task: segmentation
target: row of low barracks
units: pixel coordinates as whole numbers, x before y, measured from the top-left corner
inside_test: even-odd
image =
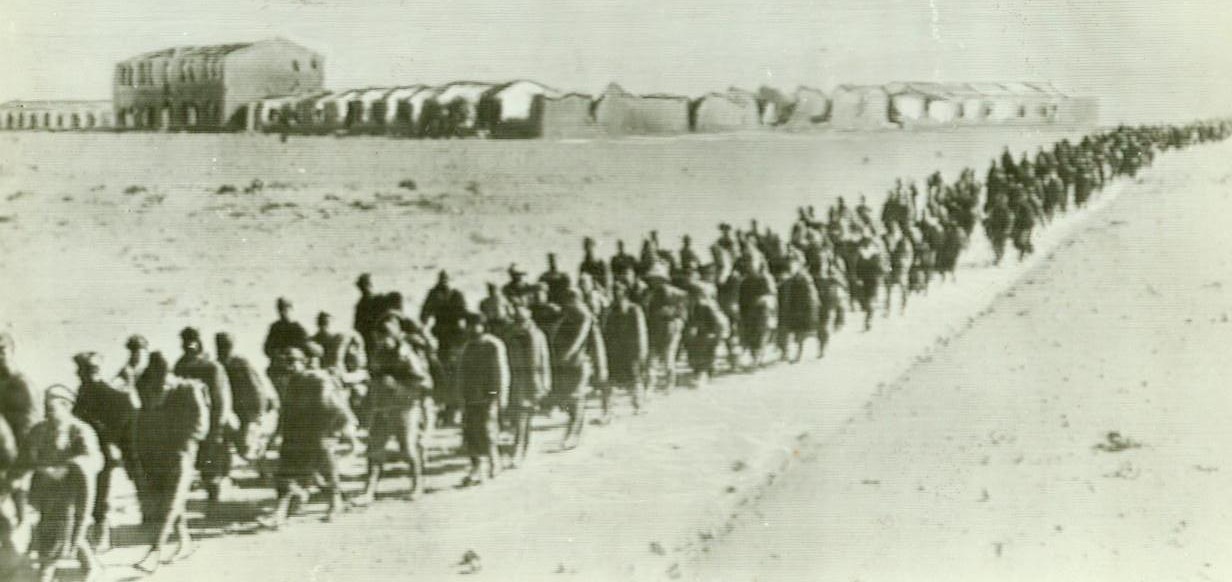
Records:
[[[319,53],[277,37],[259,42],[167,49],[140,55],[115,65],[112,101],[14,101],[0,105],[0,127],[6,129],[84,130],[99,129],[179,131],[261,131],[285,133],[350,133],[426,137],[585,138],[607,136],[729,132],[773,128],[801,130],[816,128],[867,129],[1018,124],[1083,126],[1096,124],[1099,110],[1094,100],[1064,94],[1046,83],[893,83],[885,85],[840,85],[828,93],[804,86],[790,93],[764,87],[755,92],[733,89],[693,98],[668,94],[634,95],[614,83],[598,96],[562,92],[532,81],[522,80],[504,83],[456,82],[438,86],[416,85],[358,89],[333,92],[324,89],[324,59]]]

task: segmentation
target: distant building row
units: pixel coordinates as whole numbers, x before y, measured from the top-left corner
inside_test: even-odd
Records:
[[[598,97],[557,91],[530,80],[505,83],[457,82],[435,87],[420,85],[329,92],[324,89],[324,59],[317,53],[280,38],[251,43],[167,49],[141,55],[115,65],[112,102],[12,102],[0,105],[0,124],[6,129],[82,129],[105,128],[139,130],[386,134],[411,137],[445,137],[552,138],[728,132],[773,127],[800,130],[813,128],[866,129],[908,127],[1019,124],[1093,125],[1099,114],[1095,100],[1067,96],[1050,85],[1025,83],[987,84],[894,83],[883,86],[841,85],[828,94],[805,86],[789,94],[765,87],[754,93],[733,88],[694,99],[673,95],[633,95],[613,83]]]
[[[462,82],[433,87],[418,85],[270,98],[252,104],[253,117],[249,129],[280,132],[371,133],[424,137],[487,135],[494,137],[580,137],[725,132],[777,127],[800,130],[814,128],[857,129],[939,126],[1020,124],[1095,124],[1098,111],[1094,100],[1069,97],[1047,85],[1021,84],[960,84],[898,83],[885,86],[840,86],[828,95],[817,89],[799,88],[792,96],[766,87],[756,93],[735,89],[694,98],[671,95],[633,95],[614,83],[596,98],[575,93],[565,94],[529,80],[502,84]]]

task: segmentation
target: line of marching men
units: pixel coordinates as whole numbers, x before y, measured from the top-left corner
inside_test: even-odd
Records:
[[[1161,151],[1229,137],[1232,123],[1212,122],[1175,127],[1123,127],[1057,145],[1016,161],[1007,151],[989,167],[984,185],[967,169],[951,185],[934,173],[923,188],[896,183],[876,217],[863,199],[853,208],[841,198],[820,217],[812,207],[801,208],[786,238],[754,222],[745,230],[722,224],[715,242],[700,253],[687,235],[678,251],[667,250],[652,231],[635,256],[620,242],[608,261],[598,257],[595,242],[587,237],[575,280],[549,253],[546,271],[533,281],[515,264],[503,286],[492,283],[474,311],[444,271],[414,318],[399,293],[377,293],[370,275],[360,276],[352,330],[337,330],[329,313],[319,314],[314,334],[295,321],[292,302],[280,298],[263,348],[270,365],[263,371],[238,353],[228,332],[216,333],[211,357],[201,332],[189,327],[180,334],[180,355],[173,364],[139,335],[128,340],[129,360],[111,377],[95,352],[74,356],[80,387],[53,386],[38,394],[16,365],[14,337],[0,334],[0,577],[17,577],[22,559],[12,534],[18,526],[34,518],[30,547],[43,580],[53,579],[60,560],[76,558],[92,576],[100,570],[96,552],[109,547],[111,486],[116,469],[123,468],[134,483],[151,550],[135,567],[150,572],[193,551],[184,505],[197,478],[213,503],[222,498],[237,456],[273,480],[279,501],[265,525],[276,528],[317,488],[328,500],[328,516],[349,505],[370,505],[389,462],[408,465],[408,499],[421,493],[426,462],[425,439],[432,431],[459,424],[471,469],[462,484],[473,486],[527,460],[535,415],[559,407],[567,416],[561,448],[579,445],[592,387],[598,391],[601,424],[612,420],[614,392],[627,391],[635,415],[646,409],[649,391],[668,392],[678,385],[681,359],[693,373],[691,387],[701,387],[715,373],[756,370],[776,359],[797,362],[804,356],[806,339],[816,337],[818,358],[849,311],[862,311],[866,330],[877,312],[905,311],[909,295],[926,293],[934,279],[953,279],[961,254],[981,221],[999,263],[1009,240],[1023,257],[1031,252],[1032,230],[1073,206],[1080,207],[1116,176],[1133,177]],[[339,458],[364,449],[368,467],[363,492],[346,501],[339,486]],[[173,536],[179,537],[175,550],[163,551]]]

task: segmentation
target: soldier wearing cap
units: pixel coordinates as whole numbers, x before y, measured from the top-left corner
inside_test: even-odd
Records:
[[[511,280],[502,287],[502,292],[509,301],[514,304],[526,304],[529,295],[533,294],[536,285],[525,280],[527,273],[515,263],[510,265],[508,269],[508,274]]]
[[[463,444],[471,463],[471,471],[463,481],[463,485],[477,485],[483,482],[482,466],[484,457],[488,462],[488,478],[494,478],[499,471],[498,459],[499,413],[508,403],[510,380],[509,362],[504,342],[487,332],[482,315],[470,312],[466,316],[466,340],[460,349],[455,375],[464,402],[463,417]]]
[[[763,364],[764,350],[775,330],[777,315],[777,286],[767,267],[765,260],[753,255],[746,255],[742,263],[742,269],[745,273],[741,280],[738,296],[739,332],[742,346],[751,356],[753,366],[757,367]]]
[[[409,464],[410,489],[407,494],[408,499],[414,498],[422,488],[422,472],[426,461],[422,432],[424,425],[424,401],[431,397],[434,385],[429,365],[429,357],[424,348],[407,338],[401,327],[402,315],[395,311],[388,311],[378,321],[379,325],[375,334],[370,364],[371,384],[368,397],[369,429],[367,481],[365,491],[355,502],[362,505],[372,502],[384,465],[390,459],[386,448],[391,439],[396,441],[400,458]]]
[[[451,285],[448,273],[442,269],[438,276],[438,282],[428,293],[420,313],[420,321],[425,327],[429,327],[437,342],[437,356],[446,369],[445,381],[437,386],[434,395],[435,403],[440,410],[439,417],[443,424],[451,424],[455,421],[461,406],[461,399],[448,375],[456,356],[457,350],[465,339],[463,321],[467,312],[466,302],[462,293]]]
[[[486,284],[488,295],[479,302],[479,310],[484,316],[489,325],[494,331],[499,332],[506,326],[511,325],[514,319],[515,306],[507,297],[500,292],[496,284],[490,282]]]
[[[613,288],[614,300],[603,328],[603,333],[609,367],[609,382],[600,385],[602,401],[602,412],[605,420],[610,418],[610,401],[613,386],[630,390],[634,414],[640,414],[645,403],[645,386],[644,379],[649,353],[647,324],[643,308],[630,297],[627,286],[622,282],[617,282]]]
[[[803,259],[798,253],[792,253],[789,258],[786,276],[778,285],[778,345],[783,359],[798,363],[803,355],[804,339],[816,332],[820,300],[812,278],[802,269]],[[793,340],[794,340],[795,356],[790,356]]]
[[[303,326],[292,319],[293,303],[285,297],[281,297],[275,302],[279,318],[271,324],[264,345],[264,352],[271,361],[283,350],[292,347],[303,348],[309,339],[309,335]]]
[[[647,273],[645,278],[650,287],[644,298],[647,321],[650,358],[649,363],[652,385],[657,384],[657,377],[664,377],[664,384],[659,388],[669,391],[677,385],[677,375],[676,364],[688,309],[688,297],[686,293],[668,282],[669,273],[665,265],[657,262]]]
[[[230,432],[238,429],[240,424],[234,412],[232,390],[226,369],[219,363],[213,360],[205,353],[200,332],[193,327],[183,329],[180,335],[183,354],[175,363],[173,372],[177,376],[200,381],[206,386],[210,405],[210,432],[202,443],[198,454],[197,465],[210,503],[221,500],[222,490],[231,471],[231,453],[228,436]]]
[[[585,421],[585,398],[592,382],[601,385],[606,382],[607,376],[606,350],[601,332],[594,317],[582,302],[577,290],[570,288],[565,293],[560,319],[550,337],[551,353],[553,357],[553,402],[563,408],[569,417],[561,447],[567,449],[577,447]]]
[[[219,362],[225,370],[232,393],[232,407],[239,425],[233,439],[238,453],[247,461],[257,463],[261,461],[277,429],[280,403],[279,394],[247,359],[234,353],[234,339],[228,332],[218,332],[214,338]]]
[[[709,293],[707,286],[690,286],[689,293],[690,314],[688,318],[683,341],[690,366],[695,375],[694,388],[704,387],[715,372],[717,350],[730,333],[730,325],[728,319],[719,306],[713,294]]]
[[[503,411],[502,418],[513,433],[513,444],[510,458],[513,466],[526,461],[531,435],[531,423],[533,416],[551,389],[551,359],[547,337],[534,323],[527,308],[516,307],[510,324],[503,327],[499,337],[504,341],[509,364],[510,383],[507,407]]]
[[[101,370],[101,356],[93,352],[82,352],[74,357],[81,386],[78,391],[73,413],[92,428],[97,436],[103,455],[104,464],[98,476],[97,493],[92,515],[94,522],[94,539],[97,550],[104,551],[110,547],[109,500],[114,470],[123,466],[131,481],[140,485],[142,481],[132,444],[133,422],[140,406],[135,389],[128,387],[116,387],[103,378]]]
[[[595,256],[595,241],[589,237],[585,237],[583,241],[583,247],[584,255],[583,259],[579,265],[578,274],[580,280],[583,275],[589,275],[595,285],[603,289],[609,289],[611,282],[608,267],[606,263]]]
[[[624,241],[619,239],[616,244],[617,246],[617,251],[610,260],[610,272],[612,277],[616,279],[620,279],[627,273],[637,273],[639,266],[638,259],[626,251]]]
[[[338,434],[346,434],[353,448],[355,419],[347,404],[344,391],[333,376],[322,370],[311,367],[309,358],[303,349],[291,347],[287,354],[292,373],[282,405],[279,431],[283,438],[276,478],[277,488],[277,502],[273,515],[264,525],[274,528],[281,527],[293,509],[293,502],[305,503],[309,497],[306,486],[314,482],[320,483],[322,492],[329,497],[326,521],[342,508],[343,502],[336,449]]]
[[[557,259],[555,253],[547,253],[547,270],[539,277],[539,283],[543,284],[547,286],[547,300],[553,304],[560,305],[564,302],[564,291],[571,287],[572,283],[568,274],[560,270],[559,271]]]
[[[124,365],[118,372],[115,379],[118,383],[131,387],[136,386],[136,380],[146,368],[149,352],[148,340],[140,335],[132,335],[126,340],[125,347],[129,355]]]
[[[77,396],[65,386],[56,385],[46,389],[44,401],[45,419],[30,429],[21,451],[21,465],[31,476],[30,503],[38,511],[39,521],[31,533],[30,550],[37,555],[41,581],[54,580],[58,561],[76,556],[90,581],[96,577],[103,567],[87,542],[86,535],[91,509],[95,507],[96,478],[104,463],[95,431],[86,422],[79,419],[72,412]]]
[[[357,279],[356,286],[360,293],[360,297],[355,308],[353,329],[364,341],[368,342],[375,327],[377,318],[381,315],[380,297],[374,294],[371,274],[363,273]]]
[[[135,449],[142,472],[141,488],[144,492],[143,522],[151,543],[151,550],[134,567],[149,572],[155,571],[162,562],[182,559],[192,552],[192,541],[185,514],[185,507],[194,476],[194,466],[200,444],[208,435],[210,420],[209,399],[205,385],[198,381],[176,377],[169,374],[169,365],[160,352],[150,354],[148,366],[137,381],[145,398],[135,421]],[[161,551],[174,532],[179,536],[178,549],[170,559],[164,559]]]

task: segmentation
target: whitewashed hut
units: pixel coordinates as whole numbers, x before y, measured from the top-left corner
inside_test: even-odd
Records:
[[[459,137],[473,135],[479,132],[478,121],[479,103],[484,94],[494,86],[490,83],[464,81],[450,83],[441,87],[439,92],[424,103],[423,122],[425,135],[429,137]]]
[[[693,131],[701,133],[713,133],[748,130],[760,127],[760,115],[755,97],[751,94],[732,89],[725,93],[710,93],[693,101],[690,106],[690,124]]]
[[[831,100],[821,90],[802,86],[797,88],[794,97],[794,106],[786,123],[789,128],[796,129],[803,129],[815,127],[830,120]]]
[[[477,127],[489,131],[492,137],[504,138],[533,137],[539,135],[541,131],[534,106],[538,97],[556,99],[562,96],[558,90],[533,81],[519,80],[492,87],[481,96],[477,114]]]

